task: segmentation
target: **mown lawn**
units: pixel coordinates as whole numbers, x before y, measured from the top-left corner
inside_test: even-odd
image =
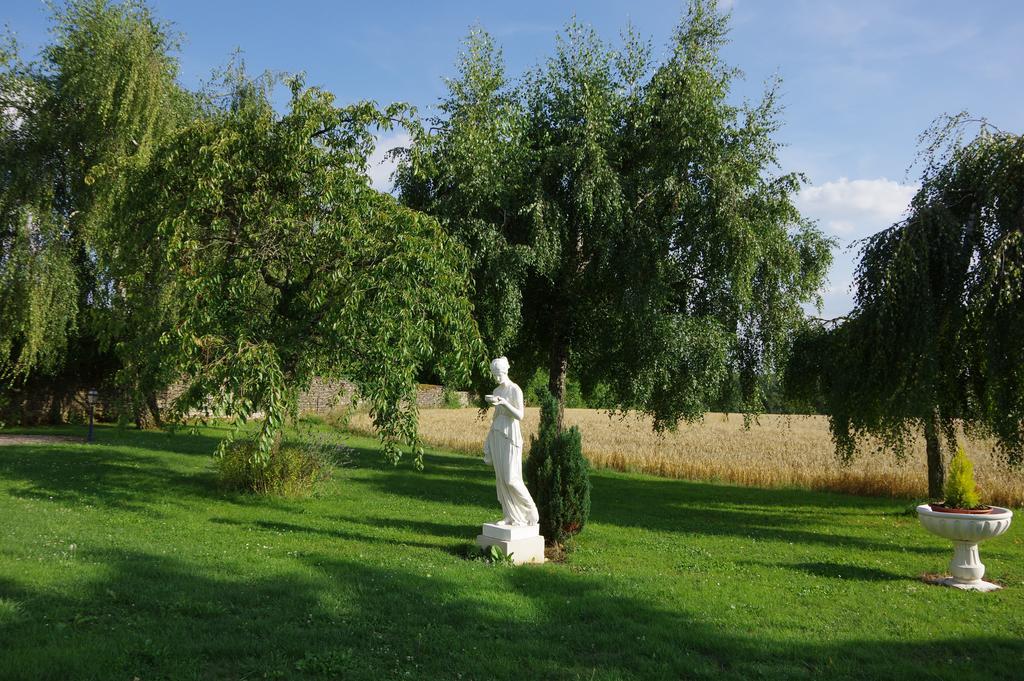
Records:
[[[1001,593],[979,594],[925,585],[916,577],[944,569],[952,550],[904,512],[910,503],[790,490],[764,490],[605,472],[594,474],[593,519],[566,563],[514,568],[489,565],[463,557],[481,522],[499,516],[490,471],[480,460],[433,451],[424,472],[384,465],[371,440],[352,438],[352,460],[317,498],[291,501],[226,494],[218,489],[210,454],[221,432],[207,429],[202,435],[147,433],[100,428],[97,445],[0,446],[0,679],[252,679],[275,678],[560,679],[757,678],[1016,679],[1024,668],[1024,543],[1019,525],[981,548],[989,576],[1008,586]]]

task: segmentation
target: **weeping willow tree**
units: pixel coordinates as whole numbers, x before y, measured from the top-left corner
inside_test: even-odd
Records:
[[[438,115],[407,151],[396,182],[404,202],[435,217],[473,253],[474,304],[482,332],[493,354],[506,353],[523,376],[544,367],[560,408],[554,412],[559,431],[569,368],[589,386],[606,385],[611,405],[647,411],[659,429],[701,417],[730,384],[742,385],[745,408],[759,409],[758,378],[778,372],[788,349],[791,328],[803,317],[801,303],[814,299],[831,260],[829,242],[792,204],[802,180],[800,174],[778,171],[776,133],[780,125],[776,83],[769,84],[760,103],[739,106],[728,101],[738,72],[721,59],[729,22],[714,2],[694,1],[672,38],[663,61],[653,59],[650,44],[628,32],[621,47],[612,47],[583,25],[572,24],[558,37],[553,56],[515,82],[506,76],[500,50],[483,30],[472,31]]]
[[[925,432],[930,496],[941,496],[949,448],[955,444],[958,423],[969,432],[993,436],[1010,463],[1019,464],[1024,456],[1024,251],[1024,137],[961,114],[941,119],[922,136],[924,164],[920,187],[904,220],[865,240],[856,274],[855,310],[834,328],[811,327],[798,342],[788,379],[792,394],[823,398],[840,458],[847,461],[874,436],[901,456],[918,430]]]
[[[133,341],[151,324],[142,321],[162,299],[155,286],[147,313],[125,306],[123,279],[131,274],[123,265],[120,229],[133,228],[122,224],[115,230],[112,209],[115,198],[132,190],[124,183],[128,168],[146,164],[154,147],[183,121],[192,107],[191,98],[176,84],[177,64],[171,55],[174,39],[142,3],[77,0],[60,7],[53,16],[52,40],[36,63],[25,63],[12,40],[8,40],[0,61],[0,232],[0,369],[6,381],[25,381],[34,376],[61,373],[73,384],[99,382],[102,370],[117,370],[115,379],[138,412],[162,381]],[[105,353],[109,361],[97,361]]]

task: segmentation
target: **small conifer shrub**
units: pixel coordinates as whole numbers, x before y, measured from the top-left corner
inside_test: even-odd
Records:
[[[539,396],[541,404],[541,420],[538,435],[531,438],[530,452],[526,467],[528,484],[539,510],[541,531],[549,543],[560,544],[581,531],[589,518],[590,508],[590,494],[589,465],[582,453],[582,443],[580,431],[575,426],[558,434],[556,425],[557,401],[545,388]]]
[[[972,509],[981,507],[976,489],[973,472],[973,465],[966,455],[961,445],[951,461],[949,472],[945,485],[945,498],[944,503],[947,508]]]

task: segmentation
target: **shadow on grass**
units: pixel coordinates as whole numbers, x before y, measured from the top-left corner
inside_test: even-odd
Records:
[[[464,524],[443,523],[397,518],[371,517],[364,521],[353,518],[349,522],[357,522],[369,526],[411,531],[417,534],[433,536],[444,539],[466,540],[467,531],[473,531],[473,527],[468,527]]]
[[[357,532],[347,529],[313,527],[278,521],[244,521],[227,518],[216,517],[208,519],[210,523],[255,529],[273,533],[292,534],[304,534],[356,542],[381,545],[391,550],[396,550],[406,547],[414,547],[432,550],[440,550],[453,555],[461,555],[467,542],[465,536],[455,536],[459,541],[447,544],[426,542],[394,537],[386,537],[371,533]],[[358,523],[369,526],[369,523]],[[351,522],[360,522],[353,519]]]
[[[219,439],[209,436],[157,432],[121,431],[106,427],[93,444],[39,444],[7,446],[0,449],[0,478],[11,484],[10,495],[22,498],[61,501],[146,512],[155,498],[176,503],[189,498],[209,497],[217,492],[216,477],[211,465],[204,470],[197,470],[194,457],[198,455],[211,456]],[[168,453],[187,457],[178,468],[167,458]]]
[[[993,631],[986,637],[945,634],[927,642],[779,640],[770,626],[739,629],[644,594],[626,581],[570,571],[560,566],[506,569],[439,555],[427,573],[373,563],[396,561],[409,546],[444,552],[465,544],[464,527],[439,522],[386,518],[372,512],[369,518],[332,517],[342,526],[323,528],[293,522],[212,518],[213,523],[268,532],[302,534],[380,546],[366,561],[328,555],[330,541],[308,542],[303,551],[277,557],[263,573],[238,548],[218,564],[201,564],[184,550],[173,556],[131,551],[80,551],[75,560],[100,569],[67,572],[68,581],[40,588],[7,576],[0,580],[0,597],[18,603],[15,615],[0,621],[0,679],[212,678],[641,679],[681,678],[714,679],[776,678],[1013,679],[1024,662],[1024,640],[1012,632]],[[772,540],[892,548],[880,543],[805,529],[808,508],[826,514],[834,498],[841,511],[860,512],[871,503],[855,498],[601,475],[594,477],[594,521],[610,525],[699,534],[765,537]],[[0,453],[0,477],[35,493],[58,492],[70,499],[136,507],[156,497],[212,496],[212,480],[191,462],[175,468],[175,457],[158,458],[134,443],[124,446],[40,448],[14,447]],[[355,461],[374,475],[345,482],[393,494],[449,504],[495,505],[492,472],[477,459],[431,454],[424,475],[383,463],[376,449],[355,450]],[[818,562],[785,566],[812,576],[883,581],[886,572]],[[179,455],[217,442],[187,441]],[[403,531],[436,538],[437,542],[401,539]],[[92,582],[80,582],[82,573],[97,575]]]
[[[860,581],[880,582],[889,581],[917,581],[916,578],[886,570],[850,564],[843,564],[824,562],[809,562],[785,566],[812,576],[834,579],[846,579]]]
[[[123,427],[103,424],[95,427],[95,442],[88,447],[127,447],[163,451],[186,455],[211,455],[219,442],[220,434],[225,435],[232,429],[226,426],[206,426],[202,429],[208,432],[212,431],[218,435],[193,433],[189,426],[178,426],[164,430],[139,430],[131,426]],[[56,426],[24,427],[5,429],[4,433],[23,435],[57,435],[81,438],[83,445],[87,435],[87,426],[71,424]]]
[[[893,502],[851,496],[786,489],[764,489],[666,479],[626,477],[618,474],[599,473],[592,476],[592,522],[627,528],[638,528],[688,535],[720,535],[789,543],[802,543],[883,551],[941,554],[946,549],[936,547],[896,545],[863,537],[836,533],[844,518],[865,515],[865,507],[878,506],[877,517],[891,511]],[[453,455],[427,455],[425,474],[409,474],[408,469],[388,465],[372,459],[373,449],[357,449],[359,465],[377,469],[381,474],[357,483],[368,485],[378,492],[444,504],[497,507],[492,470],[478,459]]]
[[[380,567],[321,555],[303,555],[295,572],[254,578],[225,569],[213,575],[177,558],[128,552],[83,554],[80,558],[104,564],[103,578],[83,587],[75,597],[0,581],[0,596],[21,602],[24,615],[16,622],[0,623],[4,652],[0,659],[0,677],[7,679],[165,678],[524,679],[734,679],[763,678],[1012,679],[1024,660],[1024,640],[1002,631],[983,638],[947,636],[926,642],[837,641],[780,642],[761,630],[748,635],[727,631],[687,612],[671,611],[654,601],[623,595],[610,581],[548,568],[507,569],[475,564],[455,578]]]
[[[428,454],[425,458],[425,469],[421,472],[413,472],[411,463],[402,461],[397,467],[381,460],[380,451],[365,447],[351,447],[353,463],[360,468],[377,471],[379,475],[356,483],[369,486],[379,492],[443,504],[477,506],[497,505],[493,470],[480,460],[456,455]]]
[[[837,579],[870,582],[918,582],[919,578],[909,575],[855,564],[828,562],[823,561],[798,563],[771,562],[747,560],[738,560],[737,564],[761,567],[777,568],[791,570],[800,574],[828,579]]]
[[[639,528],[688,535],[717,535],[883,551],[911,551],[927,554],[945,554],[946,548],[897,545],[869,538],[835,533],[843,524],[831,519],[863,514],[865,506],[891,510],[891,504],[847,496],[792,490],[771,490],[600,473],[593,477],[592,522],[627,528]],[[210,456],[218,441],[217,436],[130,431],[105,428],[94,445],[19,445],[0,448],[0,477],[13,483],[10,494],[23,498],[52,499],[153,513],[152,501],[181,504],[200,498],[230,498],[219,491],[212,465],[199,469],[194,455]],[[408,461],[396,467],[383,461],[377,448],[350,447],[352,464],[375,473],[367,478],[352,479],[349,484],[369,486],[378,492],[450,506],[492,507],[497,512],[492,470],[479,459],[454,455],[428,454],[424,472],[413,472]],[[465,528],[433,522],[377,519],[373,523],[450,540],[465,537]],[[271,507],[275,501],[255,497],[252,502]],[[168,453],[184,456],[180,468]],[[229,497],[241,504],[245,498]]]
[[[844,518],[862,516],[865,507],[878,506],[878,517],[893,504],[882,501],[843,495],[784,489],[765,489],[672,480],[629,478],[614,476],[593,476],[592,521],[624,527],[635,527],[693,535],[714,535],[751,538],[756,540],[847,547],[867,550],[935,554],[944,553],[942,548],[889,543],[854,535],[837,533],[837,528],[842,529]]]

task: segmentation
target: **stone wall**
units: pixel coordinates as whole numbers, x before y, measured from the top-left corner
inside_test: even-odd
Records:
[[[5,390],[0,396],[0,423],[11,425],[36,425],[87,421],[89,410],[86,398],[87,389],[79,386],[42,384],[38,383],[29,388]],[[310,388],[299,395],[299,412],[307,414],[325,414],[347,405],[355,388],[350,382],[315,379]],[[122,400],[116,392],[100,389],[95,414],[97,421],[117,421]],[[445,408],[444,392],[441,386],[420,384],[417,403],[420,408]],[[162,411],[168,409],[172,401],[181,394],[185,387],[183,383],[173,385],[158,396],[158,405]],[[455,392],[459,405],[467,407],[470,403],[469,393]],[[199,409],[192,413],[197,416],[204,415]]]
[[[0,422],[9,425],[38,425],[68,423],[85,423],[89,417],[89,407],[87,397],[87,389],[79,386],[51,383],[41,385],[37,384],[22,388],[6,388],[0,391]],[[117,421],[119,400],[117,395],[101,392],[100,397],[95,407],[95,418],[99,421]]]
[[[443,387],[438,385],[420,384],[418,394],[417,404],[421,408],[441,408],[446,407]],[[470,406],[471,401],[469,392],[457,391],[453,393],[459,407],[465,407]]]
[[[347,405],[354,392],[354,385],[345,381],[330,381],[319,379],[314,379],[309,390],[299,395],[299,413],[322,414]]]
[[[347,406],[355,390],[354,386],[351,382],[314,379],[309,390],[302,392],[299,396],[299,412],[305,414],[325,414]],[[420,384],[418,388],[417,405],[421,408],[441,408],[446,406],[442,386],[426,384]],[[161,409],[167,408],[174,399],[179,396],[184,389],[184,384],[175,384],[157,398]],[[457,391],[453,393],[460,407],[470,406],[471,401],[469,393]]]

